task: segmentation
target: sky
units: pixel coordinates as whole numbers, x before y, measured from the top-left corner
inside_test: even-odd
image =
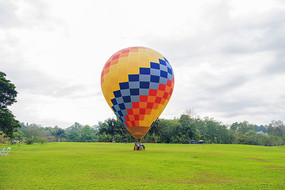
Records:
[[[175,85],[173,94],[161,117],[170,119],[178,117],[188,109],[192,109],[196,116],[205,117],[210,117],[225,124],[244,121],[256,124],[267,124],[274,120],[285,120],[285,1],[279,0],[252,0],[248,1],[230,0],[170,1],[164,0],[126,1],[62,0],[0,0],[0,71],[6,73],[9,80],[15,84],[18,92],[17,103],[13,104],[10,109],[19,121],[26,123],[35,123],[44,126],[67,128],[75,122],[92,126],[111,117],[116,117],[107,104],[101,91],[100,75],[106,61],[116,52],[126,47],[139,46],[148,47],[157,51],[166,57],[172,66],[175,76]]]

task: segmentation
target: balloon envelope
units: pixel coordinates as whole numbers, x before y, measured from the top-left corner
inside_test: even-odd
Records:
[[[105,98],[108,104],[120,120],[132,135],[136,139],[141,138],[145,135],[162,112],[166,106],[172,94],[174,85],[174,74],[171,66],[165,57],[164,57],[159,53],[151,49],[143,47],[131,47],[123,49],[112,55],[106,63],[101,74],[101,87]]]

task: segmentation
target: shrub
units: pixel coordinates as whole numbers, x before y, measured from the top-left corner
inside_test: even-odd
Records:
[[[3,144],[7,144],[8,143],[10,138],[6,136],[5,135],[1,130],[0,132],[0,145],[2,143]]]
[[[25,141],[26,144],[33,144],[34,142],[34,138],[33,137],[31,138],[26,138]]]
[[[46,142],[46,138],[44,137],[40,137],[39,139],[38,137],[38,142],[40,142],[42,144]]]

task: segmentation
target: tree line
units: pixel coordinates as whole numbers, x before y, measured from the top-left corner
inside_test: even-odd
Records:
[[[257,125],[251,124],[246,121],[242,122],[236,122],[230,125],[225,125],[220,122],[208,117],[202,118],[192,116],[189,110],[178,118],[170,119],[158,119],[143,139],[143,142],[168,143],[181,143],[186,144],[199,140],[203,140],[207,143],[228,144],[242,144],[259,145],[272,146],[285,144],[285,129],[283,121],[273,121],[266,125]],[[63,141],[72,142],[134,142],[135,140],[119,120],[110,118],[93,126],[83,125],[76,123],[66,129],[59,128],[58,126],[52,127],[45,127],[35,124],[24,124],[16,120],[14,114],[7,108],[16,102],[17,91],[15,85],[10,80],[6,79],[6,74],[0,71],[0,143],[5,142],[9,140],[11,143],[22,142],[29,144],[36,142],[42,143],[47,142],[59,142]]]
[[[257,125],[251,124],[246,121],[242,122],[236,122],[229,125],[225,125],[220,122],[208,117],[203,118],[197,117],[194,118],[186,114],[182,114],[179,118],[169,119],[158,119],[153,126],[142,140],[142,142],[165,143],[174,143],[187,144],[203,140],[207,143],[224,144],[240,144],[259,145],[270,146],[285,145],[285,124],[281,121],[273,121],[266,125]],[[28,144],[49,142],[135,142],[135,140],[118,119],[110,118],[102,122],[100,122],[95,126],[83,125],[77,122],[65,129],[59,128],[58,126],[52,127],[44,127],[34,124],[27,124],[21,123],[21,128],[14,132],[9,141],[15,143],[24,142]]]

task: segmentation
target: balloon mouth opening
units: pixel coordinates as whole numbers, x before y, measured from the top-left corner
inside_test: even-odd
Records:
[[[135,139],[140,139],[144,137],[148,131],[149,131],[150,127],[144,126],[135,126],[131,127],[128,127],[127,129]]]

